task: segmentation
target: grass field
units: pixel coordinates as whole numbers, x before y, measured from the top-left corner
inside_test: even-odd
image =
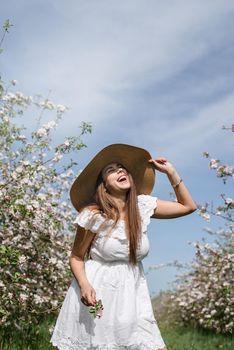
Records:
[[[156,298],[152,300],[152,303],[156,318],[163,338],[167,346],[167,350],[234,350],[234,336],[230,335],[223,335],[217,334],[207,331],[197,329],[193,329],[190,327],[181,327],[168,317],[168,311],[170,308],[169,296],[167,293],[163,293]],[[50,345],[49,341],[51,336],[48,329],[55,323],[55,317],[50,317],[52,318],[44,320],[38,328],[32,328],[27,332],[22,333],[18,332],[9,332],[5,335],[0,329],[0,350],[55,350],[55,348]]]
[[[234,350],[234,337],[232,336],[216,335],[212,333],[203,331],[195,330],[188,328],[174,328],[171,326],[164,326],[161,324],[159,324],[160,329],[164,340],[166,343],[168,350],[216,350],[220,349],[227,350]]]
[[[218,335],[213,334],[213,333],[195,330],[188,328],[181,328],[165,325],[160,322],[159,325],[160,329],[168,350],[234,350],[234,337],[230,336]],[[49,343],[50,335],[48,331],[51,321],[49,322],[44,322],[37,333],[32,330],[31,334],[20,334],[14,333],[3,336],[0,332],[1,337],[0,348],[2,350],[50,350],[54,349]]]

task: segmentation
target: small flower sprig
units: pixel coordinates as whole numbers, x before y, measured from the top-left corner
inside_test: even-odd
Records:
[[[103,305],[101,300],[98,300],[94,306],[91,306],[89,310],[90,314],[92,314],[94,318],[98,317],[99,318],[102,316],[103,312]]]

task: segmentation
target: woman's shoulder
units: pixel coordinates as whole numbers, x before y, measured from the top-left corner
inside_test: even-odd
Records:
[[[138,195],[138,206],[140,214],[142,221],[143,227],[142,225],[143,232],[146,231],[147,227],[150,222],[150,219],[153,214],[157,206],[157,197],[155,197],[150,195],[140,194],[142,195]]]
[[[82,227],[95,233],[97,233],[101,225],[104,221],[105,219],[98,205],[94,204],[90,204],[81,208],[74,222],[75,225],[78,225]]]
[[[149,195],[143,194],[141,194],[137,196],[138,202],[138,204],[146,205],[148,206],[153,205],[153,206],[157,205],[157,197]]]
[[[98,213],[102,214],[102,212],[100,208],[97,204],[93,203],[89,204],[85,206],[80,209],[79,213],[82,213],[84,211],[88,211],[94,214],[94,213]]]

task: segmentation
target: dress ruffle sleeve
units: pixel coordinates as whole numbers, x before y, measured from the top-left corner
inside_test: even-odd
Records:
[[[138,196],[138,205],[142,222],[142,232],[146,232],[147,230],[147,226],[149,225],[151,216],[152,216],[157,206],[157,197],[149,196],[151,195],[145,195],[143,194]]]
[[[105,220],[105,218],[98,212],[92,210],[88,208],[85,208],[80,212],[73,223],[74,223],[76,227],[78,225],[94,233],[96,233],[98,232],[100,227],[103,223]]]

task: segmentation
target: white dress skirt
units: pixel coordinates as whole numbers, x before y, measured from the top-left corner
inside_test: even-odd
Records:
[[[158,350],[166,347],[154,316],[147,284],[141,260],[149,253],[149,243],[147,235],[147,226],[157,204],[157,198],[146,195],[138,195],[138,204],[142,222],[142,241],[137,253],[138,265],[133,265],[128,262],[129,252],[128,242],[125,231],[124,221],[120,220],[110,233],[110,225],[113,221],[107,220],[99,213],[95,213],[86,207],[76,218],[75,223],[96,234],[90,250],[90,259],[85,262],[85,269],[87,277],[96,292],[97,300],[101,299],[104,309],[101,318],[94,318],[87,307],[80,300],[80,289],[75,278],[73,280],[69,288],[61,309],[50,342],[60,350]]]

